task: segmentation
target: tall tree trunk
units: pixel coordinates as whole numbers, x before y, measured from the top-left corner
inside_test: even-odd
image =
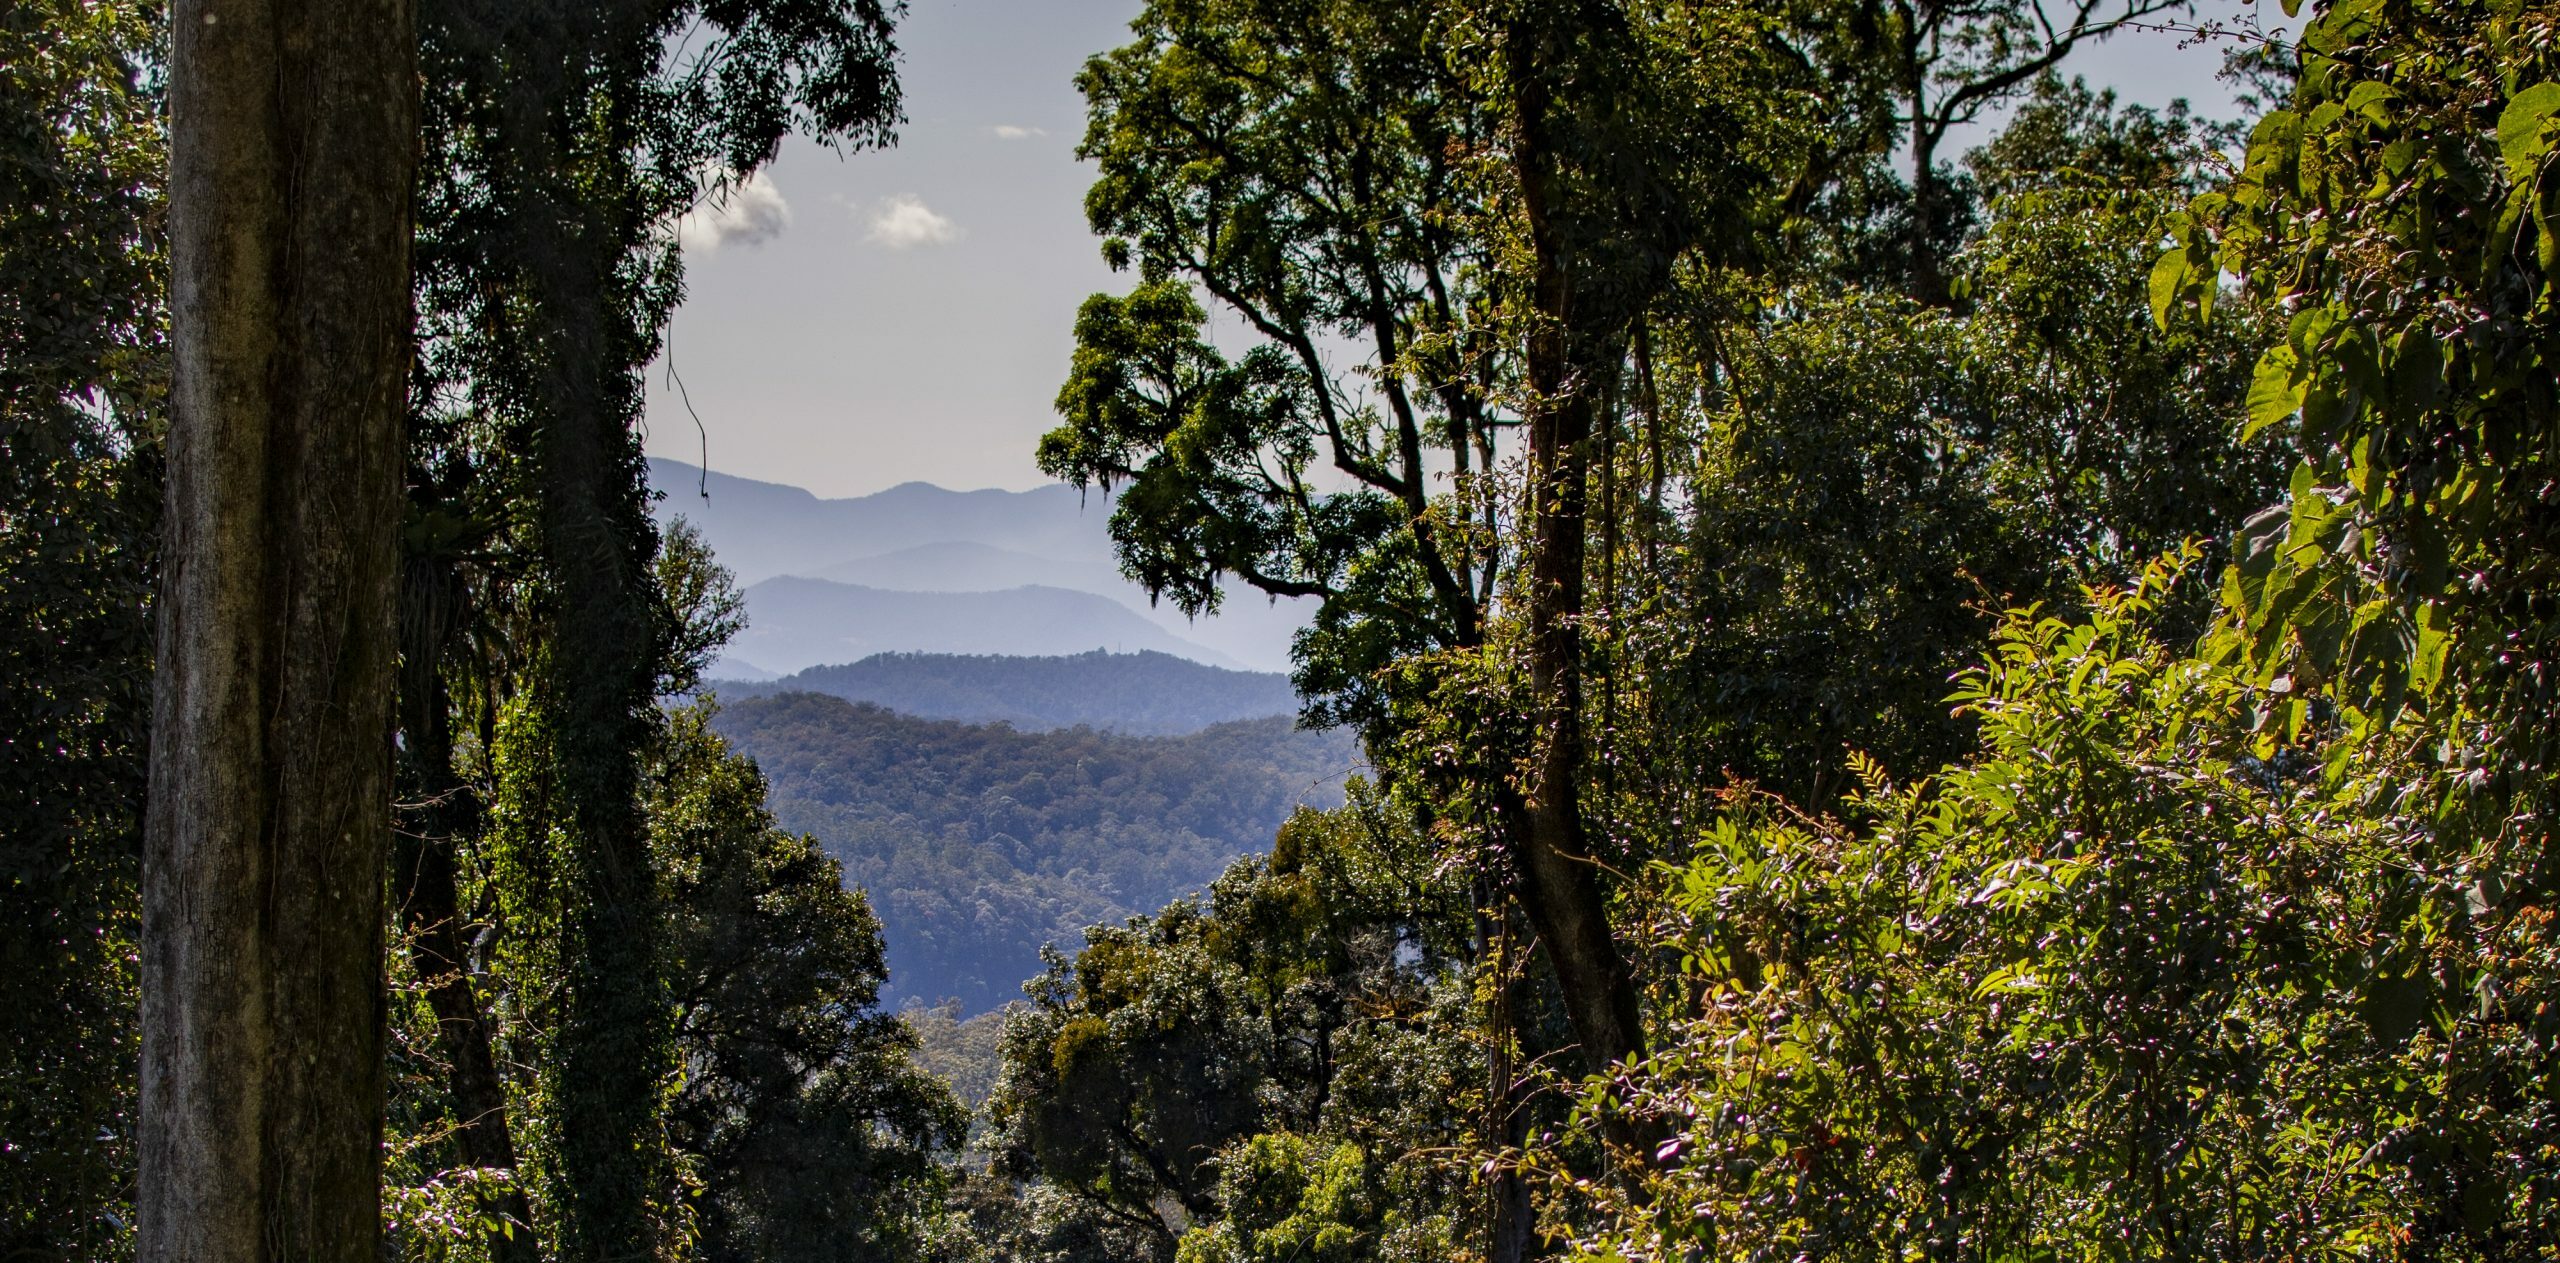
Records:
[[[453,768],[450,699],[443,676],[444,657],[463,620],[467,597],[462,581],[445,558],[412,557],[405,568],[401,597],[400,727],[405,796],[417,800],[394,840],[392,892],[410,949],[412,969],[426,992],[448,1068],[447,1090],[456,1119],[456,1153],[467,1166],[517,1172],[518,1160],[489,1028],[472,983],[459,891],[457,849],[460,838],[475,832],[480,812]],[[539,1258],[528,1199],[520,1180],[482,1207],[514,1227],[492,1229],[485,1242],[494,1263],[534,1263]]]
[[[412,180],[417,150],[416,32],[409,0],[179,0],[172,15],[170,203],[175,373],[144,881],[139,1257],[149,1263],[376,1259],[384,1095],[383,896],[390,809],[396,533],[399,526],[408,339]]]
[[[1659,574],[1658,546],[1661,534],[1666,481],[1666,469],[1661,406],[1651,348],[1649,321],[1640,320],[1636,327],[1633,349],[1645,424],[1649,486],[1644,536],[1644,561],[1649,582]]]
[[[1921,59],[1919,30],[1915,26],[1903,45],[1903,57],[1908,68],[1904,93],[1910,118],[1908,141],[1912,150],[1913,167],[1907,225],[1907,284],[1913,300],[1932,306],[1947,306],[1951,300],[1943,261],[1938,252],[1937,224],[1947,192],[1934,162],[1939,137],[1929,118],[1927,69]]]
[[[1523,363],[1529,386],[1530,581],[1527,592],[1532,696],[1541,740],[1527,785],[1526,824],[1514,849],[1524,909],[1558,975],[1565,1005],[1586,1064],[1592,1070],[1644,1053],[1639,1006],[1633,975],[1610,934],[1603,891],[1585,837],[1579,797],[1584,761],[1581,616],[1585,605],[1586,507],[1598,348],[1607,339],[1579,326],[1572,259],[1553,216],[1558,184],[1548,128],[1550,64],[1543,31],[1514,29],[1507,67],[1518,113],[1514,163],[1533,252],[1531,328],[1525,340]]]
[[[546,1196],[556,1214],[558,1258],[583,1262],[654,1257],[675,1185],[665,1136],[664,1091],[674,1068],[671,1012],[659,949],[662,924],[639,797],[642,755],[655,730],[654,691],[664,631],[652,567],[658,541],[649,511],[645,461],[633,432],[643,398],[641,370],[656,355],[656,326],[638,264],[647,248],[647,114],[618,96],[645,90],[664,54],[650,5],[427,0],[440,56],[488,108],[452,120],[475,131],[496,211],[476,263],[508,288],[490,390],[519,453],[534,515],[545,645],[534,658],[531,700],[551,747],[536,830],[560,844],[557,918],[538,932],[557,936],[559,976],[550,982],[546,1051],[534,1073],[558,1107],[547,1124]]]
[[[543,685],[557,717],[561,820],[575,847],[577,903],[565,921],[568,984],[558,1044],[563,1178],[573,1202],[560,1247],[564,1260],[647,1258],[658,1246],[650,1203],[669,1186],[662,1100],[664,1080],[673,1068],[671,1008],[658,952],[662,923],[640,800],[641,757],[649,737],[660,631],[649,563],[658,542],[646,508],[645,468],[630,426],[638,408],[623,360],[571,352],[556,355],[536,434],[543,560],[555,624]],[[601,248],[582,237],[567,248],[574,263],[542,271],[547,330],[571,347],[616,351]]]

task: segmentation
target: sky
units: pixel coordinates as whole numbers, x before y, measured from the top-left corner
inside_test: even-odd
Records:
[[[837,154],[795,139],[749,189],[683,225],[689,294],[672,322],[669,357],[650,376],[648,451],[728,473],[847,497],[919,480],[957,489],[1033,487],[1044,481],[1031,456],[1067,367],[1075,307],[1090,293],[1127,285],[1101,263],[1080,206],[1092,170],[1073,157],[1084,113],[1072,79],[1086,57],[1125,42],[1141,0],[913,0],[899,37],[908,118],[895,150]],[[2144,105],[2185,98],[2212,114],[2229,109],[2212,49],[2182,49],[2174,32],[2129,32],[2075,57],[2066,68]],[[2272,4],[2202,0],[2200,17],[2258,13],[2272,26],[2282,20]]]

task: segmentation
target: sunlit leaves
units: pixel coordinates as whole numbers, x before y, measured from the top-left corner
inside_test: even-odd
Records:
[[[1956,698],[1983,719],[1981,753],[1919,786],[1866,794],[1843,820],[1805,817],[1766,799],[1738,798],[1686,863],[1662,870],[1681,978],[1662,992],[1677,1040],[1585,1105],[1592,1119],[1620,1109],[1656,1118],[1676,1135],[1634,1190],[1584,1188],[1598,1225],[1575,1244],[1582,1258],[1896,1258],[1958,1248],[1987,1257],[2077,1256],[2133,1241],[2136,1256],[2207,1257],[2346,1249],[2366,1224],[2404,1213],[2409,1193],[2390,1173],[2354,1161],[2390,1128],[2355,1111],[2396,1099],[2405,1064],[2445,1028],[2445,1014],[2407,981],[2407,957],[2372,960],[2362,936],[2402,883],[2354,856],[2387,834],[2357,817],[2355,777],[2315,781],[2298,755],[2262,752],[2258,713],[2286,693],[2179,653],[2152,632],[2192,555],[2123,591],[2093,594],[2086,620],[2014,615]]]
[[[2392,5],[2336,4],[2311,23],[2300,97],[2259,123],[2229,199],[2195,206],[2196,218],[2249,283],[2297,305],[2285,342],[2267,349],[2249,390],[2247,431],[2254,435],[2293,417],[2302,460],[2326,502],[2315,511],[2298,503],[2287,546],[2257,550],[2270,572],[2249,578],[2245,619],[2256,654],[2312,653],[2308,674],[2377,716],[2395,713],[2439,679],[2444,639],[2418,631],[2482,601],[2461,577],[2504,573],[2532,533],[2491,524],[2523,509],[2528,466],[2547,459],[2552,422],[2542,391],[2551,266],[2553,252],[2544,175],[2560,109],[2543,18],[2503,16],[2488,5],[2456,6],[2436,25],[2405,23]],[[2290,639],[2266,635],[2266,618],[2301,620],[2304,634]],[[2310,565],[2326,578],[2273,574]],[[2356,661],[2321,661],[2333,647]]]
[[[2530,183],[2553,144],[2551,123],[2555,114],[2560,114],[2560,84],[2544,82],[2525,88],[2509,98],[2499,115],[2496,131],[2498,147],[2510,179],[2519,184]]]

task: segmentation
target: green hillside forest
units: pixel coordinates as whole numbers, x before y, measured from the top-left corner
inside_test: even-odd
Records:
[[[895,187],[876,150],[969,131],[995,153],[998,101],[906,94],[908,7],[885,0],[0,0],[0,1258],[158,1263],[1980,1263],[2147,1260],[2523,1263],[2560,1259],[2560,15],[2544,0],[1974,0],[1126,0],[1135,21],[1081,61],[1079,170],[1102,293],[970,323],[966,353],[994,359],[997,317],[1050,322],[1056,391],[1049,430],[1014,456],[1108,513],[1117,570],[1191,615],[1248,589],[1314,610],[1292,653],[1296,712],[1156,736],[923,719],[812,692],[709,701],[702,676],[743,631],[740,586],[695,530],[655,517],[642,434],[693,263],[678,226],[813,145]],[[2126,100],[2090,83],[2094,49],[2225,87],[2210,107]],[[852,352],[815,364],[851,443],[898,449]],[[871,557],[915,541],[808,540],[810,556]],[[906,281],[844,288],[908,319]],[[803,213],[795,233],[861,233],[848,215]]]
[[[1076,729],[1038,733],[917,718],[813,693],[786,693],[724,705],[712,725],[734,750],[755,760],[768,782],[768,804],[781,827],[809,835],[841,865],[846,880],[864,889],[885,930],[891,999],[960,1000],[966,1016],[1019,999],[1047,944],[1075,947],[1087,926],[1114,925],[1206,888],[1234,859],[1266,850],[1279,827],[1299,808],[1337,808],[1359,753],[1348,732],[1294,732],[1288,715],[1223,724],[1183,737],[1140,738]]]
[[[772,681],[713,680],[710,684],[723,699],[733,701],[785,692],[825,694],[925,718],[1008,724],[1023,730],[1088,727],[1136,735],[1178,735],[1229,722],[1296,713],[1299,701],[1285,676],[1213,667],[1153,650],[1123,654],[1098,651],[1049,657],[906,653],[878,654],[849,664],[813,667]]]

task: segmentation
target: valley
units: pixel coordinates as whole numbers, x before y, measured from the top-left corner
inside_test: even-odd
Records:
[[[1114,925],[1201,890],[1235,858],[1268,850],[1279,826],[1300,808],[1337,808],[1358,758],[1349,733],[1296,731],[1287,715],[1220,724],[1180,737],[1135,737],[1081,728],[1039,733],[901,715],[875,706],[809,693],[783,693],[724,706],[712,725],[735,749],[754,759],[769,782],[768,804],[782,828],[812,835],[843,867],[846,882],[866,889],[883,926],[890,967],[884,1002],[957,1000],[967,1015],[1020,999],[1020,983],[1039,972],[1046,945],[1073,952],[1090,926]]]

